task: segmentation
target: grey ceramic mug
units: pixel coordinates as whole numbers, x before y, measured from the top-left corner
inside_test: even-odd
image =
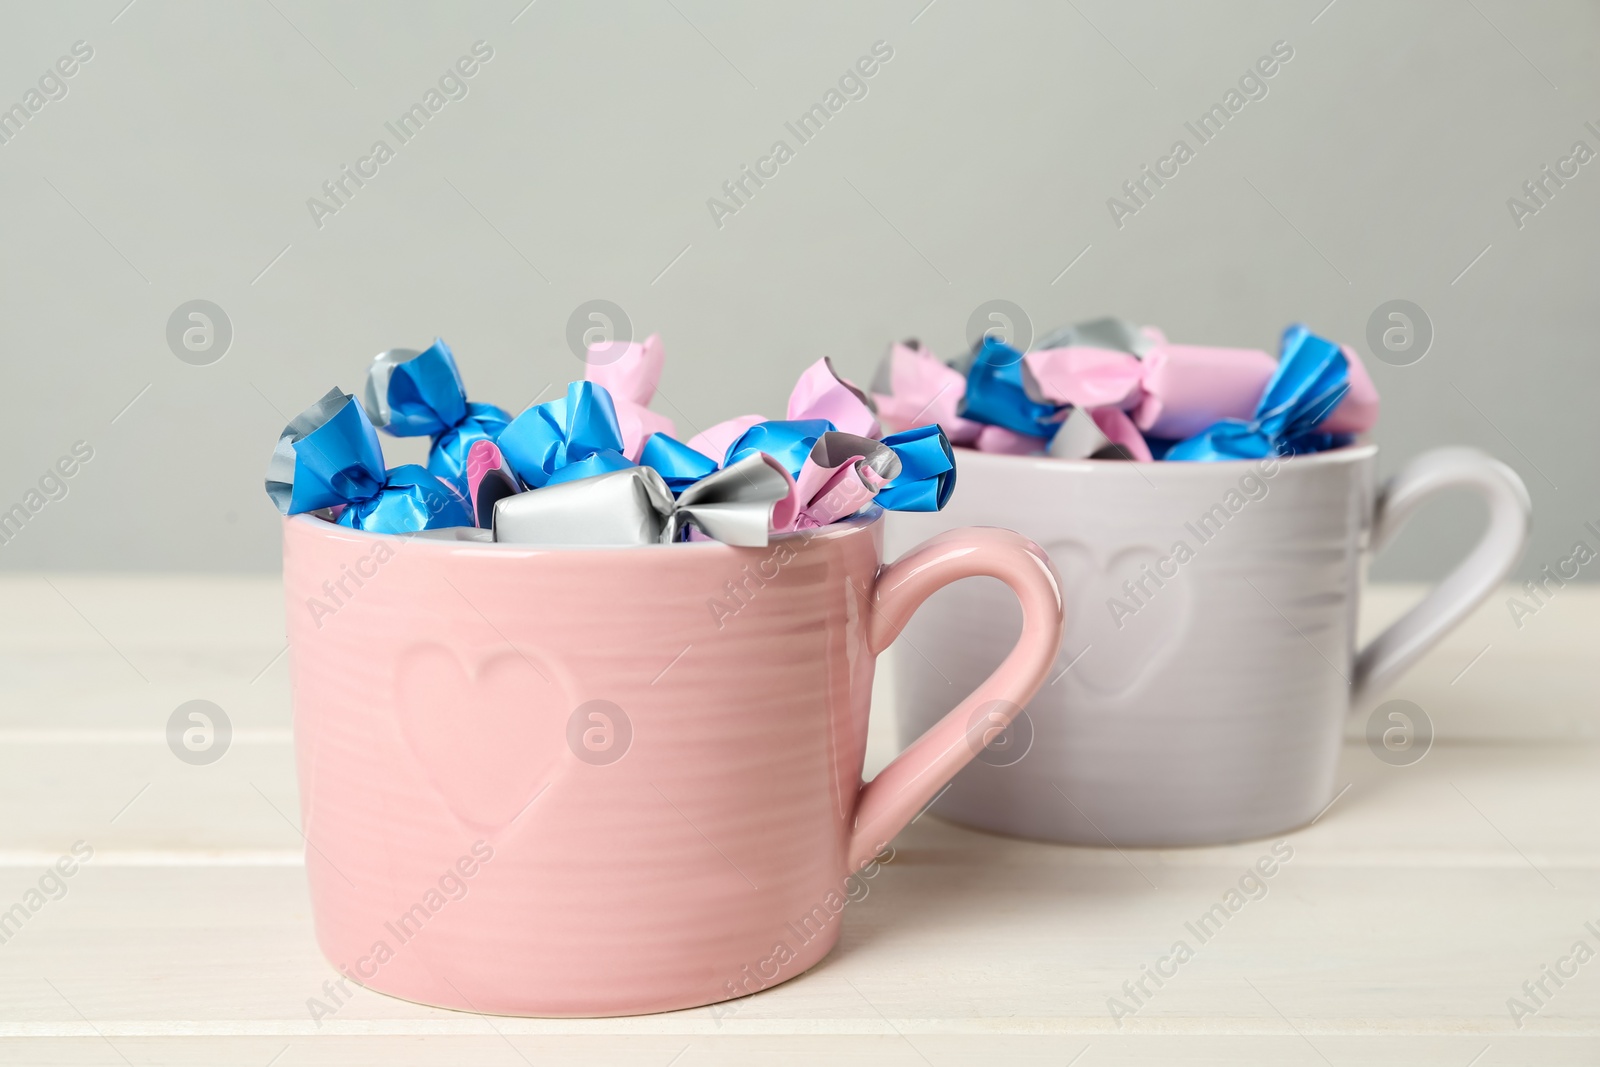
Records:
[[[988,524],[1015,529],[1045,547],[1062,579],[1068,614],[1061,651],[1050,679],[1004,735],[975,719],[969,739],[990,749],[960,774],[931,810],[956,822],[1019,836],[1086,845],[1171,846],[1228,842],[1277,833],[1310,821],[1331,799],[1345,718],[1370,704],[1504,579],[1526,548],[1531,508],[1526,489],[1511,469],[1475,449],[1447,448],[1421,455],[1378,491],[1375,445],[1251,462],[1137,464],[958,452],[958,489],[940,514],[891,514],[887,535],[890,555],[945,528]],[[1021,625],[1014,602],[997,583],[971,579],[945,588],[911,621],[890,655],[901,738],[918,737],[993,668],[1015,641]],[[1381,547],[1425,500],[1454,487],[1472,489],[1487,503],[1489,523],[1477,546],[1425,599],[1361,650],[1355,647],[1357,609],[1366,556]]]

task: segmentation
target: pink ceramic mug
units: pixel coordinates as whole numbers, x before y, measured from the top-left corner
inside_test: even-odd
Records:
[[[875,513],[750,550],[713,542],[612,549],[529,550],[512,545],[364,534],[304,516],[284,522],[284,561],[297,760],[312,905],[320,948],[351,981],[416,1002],[491,1013],[566,1016],[648,1013],[715,1003],[792,977],[818,962],[838,939],[845,876],[863,867],[979,749],[970,724],[997,729],[1035,692],[1055,658],[1063,623],[1058,581],[1041,549],[1012,532],[983,528],[946,532],[881,568],[882,524]],[[989,678],[866,786],[860,782],[875,661],[929,594],[960,577],[998,577],[1017,593],[1025,619],[1019,642]]]

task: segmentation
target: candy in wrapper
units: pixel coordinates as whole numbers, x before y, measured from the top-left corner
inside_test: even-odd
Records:
[[[941,511],[955,489],[956,470],[951,442],[939,425],[930,424],[886,436],[880,441],[900,459],[900,470],[877,494],[876,503],[888,510],[920,512]]]
[[[1269,355],[1259,351],[1175,345],[1163,341],[1150,344],[1142,360],[1130,353],[1082,347],[1067,347],[1031,352],[1024,357],[1024,383],[1032,399],[1092,412],[1093,428],[1082,418],[1073,419],[1073,431],[1065,441],[1053,441],[1048,454],[1062,458],[1087,458],[1108,443],[1119,457],[1149,461],[1151,455],[1143,435],[1172,438],[1188,436],[1221,419],[1249,417],[1276,365]]]
[[[425,532],[436,539],[550,545],[623,545],[713,539],[736,545],[765,545],[770,532],[817,528],[859,512],[881,494],[887,506],[904,510],[935,510],[946,502],[954,483],[953,453],[947,433],[937,425],[913,426],[884,439],[874,402],[821,358],[803,372],[790,395],[787,420],[745,416],[725,421],[683,443],[673,437],[671,421],[648,410],[664,365],[660,338],[653,334],[641,343],[606,343],[590,346],[586,380],[570,383],[564,398],[530,407],[512,420],[496,407],[467,403],[453,356],[441,340],[425,351],[393,350],[378,356],[369,372],[365,410],[336,389],[287,428],[268,472],[268,492],[286,513],[309,511],[344,525],[387,532]],[[443,478],[413,464],[385,472],[373,419],[395,436],[432,436],[431,460]],[[1023,437],[1001,427],[967,423],[972,439],[993,438],[997,447],[1011,447]]]
[[[1038,341],[1038,350],[1024,357],[1024,388],[1032,400],[1066,407],[1057,414],[1063,428],[1050,441],[1047,454],[1066,459],[1109,458],[1151,461],[1151,451],[1137,425],[1124,413],[1143,398],[1142,382],[1148,369],[1141,362],[1156,345],[1165,343],[1165,336],[1155,327],[1140,327],[1121,318],[1107,317],[1053,330]]]
[[[1359,434],[1370,430],[1375,426],[1379,416],[1380,402],[1376,387],[1356,352],[1350,346],[1339,346],[1346,359],[1349,371],[1349,391],[1331,414],[1318,425],[1317,430],[1334,436]]]
[[[1278,364],[1264,351],[1188,345],[1165,344],[1157,346],[1144,361],[1143,397],[1133,412],[1134,421],[1143,431],[1156,437],[1187,438],[1223,418],[1244,419],[1251,416]]]
[[[1142,401],[1132,413],[1137,426],[1148,436],[1182,440],[1200,432],[1222,419],[1249,420],[1281,368],[1281,362],[1258,350],[1160,344],[1146,357]],[[1316,428],[1335,437],[1369,431],[1377,422],[1379,402],[1375,386],[1354,350],[1341,346],[1348,370],[1348,391]],[[1295,330],[1303,327],[1291,327],[1285,337]],[[1287,342],[1282,350],[1287,355]]]
[[[826,420],[838,431],[868,438],[877,438],[882,432],[872,401],[862,390],[837,374],[828,358],[824,357],[803,371],[791,392],[787,409],[787,421]]]
[[[793,522],[794,483],[787,473],[765,457],[757,455],[718,471],[695,483],[676,498],[655,468],[638,466],[588,477],[505,498],[496,505],[493,525],[495,541],[546,546],[602,546],[671,543],[682,539],[691,526],[726,544],[753,547],[766,546],[773,524]]]
[[[961,369],[946,367],[918,344],[894,345],[874,380],[874,399],[885,424],[899,428],[927,416],[943,427],[952,442],[986,451],[1013,454],[1046,454],[1063,459],[1114,458],[1144,461],[1187,457],[1198,446],[1176,447],[1222,421],[1252,422],[1270,382],[1278,381],[1279,364],[1262,351],[1172,344],[1159,329],[1106,317],[1051,331],[1026,356],[987,336]],[[1342,446],[1375,424],[1380,406],[1376,390],[1355,352],[1344,348],[1349,387],[1318,424],[1308,428],[1298,422],[1274,440],[1305,452]]]
[[[1138,357],[1124,351],[1078,346],[1031,351],[1023,357],[1022,373],[1024,390],[1031,400],[1056,406],[1069,405],[1080,408],[1127,407],[1138,401],[1145,370]]]
[[[704,454],[666,434],[658,432],[649,437],[641,451],[640,464],[656,469],[674,494],[680,493],[691,485],[718,469],[717,462]]]
[[[713,457],[721,457],[726,455],[733,443],[752,427],[767,421],[762,415],[744,415],[720,422],[689,439],[688,446],[703,455]]]
[[[467,465],[467,494],[477,527],[487,529],[492,526],[493,510],[498,500],[521,491],[516,478],[511,472],[498,446],[491,441],[477,441],[469,451]]]
[[[438,339],[427,350],[391,349],[376,356],[369,368],[363,402],[372,424],[395,436],[430,436],[432,440],[427,466],[432,473],[464,488],[467,456],[473,444],[481,440],[494,441],[510,420],[509,414],[495,405],[468,402],[454,355],[444,341]]]
[[[1355,442],[1355,434],[1333,434],[1318,430],[1286,438],[1279,449],[1280,454],[1285,457],[1315,453],[1348,446]]]
[[[622,451],[624,445],[615,409],[607,389],[588,380],[569,383],[566,397],[528,408],[509,423],[497,442],[513,472],[529,487],[535,489],[634,466]]]
[[[1142,359],[1126,354],[1071,346],[1032,352],[1024,356],[1024,384],[1032,400],[1092,409],[1095,428],[1120,455],[1142,459],[1152,451],[1146,439],[1182,440],[1224,419],[1249,421],[1279,366],[1265,351],[1175,344],[1147,327]],[[1377,392],[1353,351],[1345,350],[1352,388],[1318,429],[1331,435],[1327,440],[1370,429],[1377,417]],[[1079,418],[1067,440],[1052,442],[1049,454],[1065,458],[1081,458],[1094,453],[1082,450],[1095,444],[1093,431]]]
[[[1109,437],[1101,430],[1093,412],[1078,407],[1067,412],[1060,429],[1049,445],[1047,454],[1056,458],[1072,460],[1095,458],[1112,446]]]
[[[1262,458],[1275,454],[1288,454],[1291,448],[1315,450],[1317,446],[1343,440],[1341,435],[1323,435],[1316,428],[1338,407],[1350,390],[1349,362],[1338,345],[1312,334],[1304,325],[1293,325],[1285,331],[1279,363],[1250,419],[1226,418],[1171,447],[1165,458],[1174,461],[1207,461]]]
[[[797,505],[794,482],[791,476],[768,456],[755,455],[730,464],[696,483],[678,496],[664,536],[669,540],[678,540],[696,530],[722,543],[759,548],[768,543],[768,531],[786,529],[791,526]]]
[[[972,446],[977,450],[1000,454],[1023,455],[1037,455],[1046,444],[1041,438],[1018,433],[1000,426],[983,425]]]
[[[642,342],[599,342],[588,347],[586,379],[603,387],[609,392],[615,409],[622,440],[622,454],[638,463],[642,448],[653,433],[675,434],[675,425],[671,419],[648,408],[658,386],[664,364],[664,350],[659,334],[652,334]]]
[[[335,388],[293,419],[283,431],[268,466],[266,492],[283,515],[329,510],[335,522],[350,528],[393,534],[472,524],[468,505],[456,488],[419,465],[407,464],[386,471],[376,431],[356,398]]]
[[[1090,409],[1074,408],[1068,410],[1061,429],[1049,445],[1048,454],[1061,459],[1116,459],[1150,462],[1155,458],[1151,446],[1126,413],[1114,406]]]
[[[953,452],[948,439],[938,425],[923,426],[878,440],[835,430],[824,420],[776,420],[757,424],[729,446],[728,457],[735,463],[755,455],[767,455],[776,465],[789,470],[797,485],[799,528],[820,526],[855,513],[875,499],[889,510],[939,510],[948,499],[954,484]],[[667,436],[657,434],[646,444],[642,462],[661,474],[675,494],[717,468],[710,458]],[[894,490],[885,498],[879,494],[891,486]]]
[[[881,420],[890,430],[908,430],[927,421],[938,423],[953,444],[973,444],[977,439],[983,424],[960,417],[957,412],[966,389],[966,378],[961,372],[945,364],[916,340],[895,343],[880,364],[873,381],[873,397]]]
[[[795,479],[795,493],[799,506],[793,529],[816,528],[856,513],[873,501],[883,486],[901,474],[901,460],[890,447],[877,440],[840,431],[827,431],[818,438]]]
[[[496,542],[552,546],[601,545],[642,545],[660,542],[671,493],[651,467],[631,467],[509,496],[496,503],[491,524]]]
[[[1003,428],[1017,434],[1038,439],[1034,444],[1034,451],[1042,451],[1059,427],[1056,405],[1038,402],[1028,397],[1023,380],[1023,354],[1000,340],[986,335],[973,357],[967,376],[966,392],[958,412],[963,417]]]
[[[730,465],[749,455],[759,453],[771,456],[794,477],[798,476],[817,441],[824,434],[836,430],[832,423],[822,419],[802,420],[773,420],[760,422],[748,429],[729,445],[724,460],[724,466]]]
[[[818,439],[795,481],[799,507],[795,529],[816,528],[855,514],[873,502],[889,510],[934,511],[942,509],[954,487],[954,459],[950,441],[939,426],[931,424],[876,440],[838,431],[825,432]]]

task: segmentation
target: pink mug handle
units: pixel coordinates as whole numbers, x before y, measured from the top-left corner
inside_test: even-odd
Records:
[[[990,576],[1005,582],[1019,598],[1023,615],[1021,637],[1001,665],[971,694],[904,751],[859,791],[848,861],[850,871],[860,868],[897,834],[982,747],[971,739],[1007,725],[1039,688],[1056,659],[1063,631],[1063,607],[1059,580],[1044,550],[1013,531],[984,527],[973,527],[940,533],[880,570],[872,594],[868,646],[877,656],[893,642],[916,609],[935,591],[961,578]],[[976,736],[969,721],[986,704],[994,707],[983,716],[984,733]]]

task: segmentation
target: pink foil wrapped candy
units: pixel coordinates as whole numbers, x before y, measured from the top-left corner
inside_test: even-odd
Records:
[[[973,445],[977,440],[985,425],[959,416],[957,411],[966,387],[966,378],[961,372],[945,364],[916,340],[895,343],[880,365],[872,387],[880,418],[891,430],[900,431],[931,422],[939,424],[954,445]]]
[[[1092,409],[1090,413],[1097,426],[1112,445],[1119,449],[1122,456],[1140,462],[1153,462],[1153,456],[1147,443],[1132,420],[1121,410],[1111,407]]]
[[[838,431],[874,439],[882,433],[872,402],[862,390],[836,373],[828,357],[823,357],[807,368],[800,376],[791,392],[787,408],[787,420],[824,419],[832,423]]]
[[[1131,447],[1130,426],[1157,438],[1184,438],[1225,417],[1243,418],[1251,413],[1277,363],[1263,351],[1172,344],[1163,340],[1151,345],[1143,359],[1127,352],[1081,347],[1067,347],[1030,352],[1024,356],[1024,381],[1030,396],[1045,402],[1093,410],[1111,408],[1131,414],[1131,424],[1107,415],[1101,428],[1114,443]],[[1134,452],[1149,450],[1141,442]]]
[[[1113,408],[1126,413],[1141,434],[1162,439],[1186,439],[1222,419],[1249,419],[1279,363],[1265,351],[1168,343],[1162,339],[1151,346],[1142,360],[1127,353],[1073,347],[1029,352],[1024,358],[1025,378],[1030,394],[1044,401],[1098,411]],[[1331,433],[1362,433],[1375,426],[1379,405],[1375,387],[1354,351],[1343,348],[1350,365],[1350,392],[1317,430]],[[1124,421],[1108,413],[1095,419],[1111,442],[1148,453],[1142,442],[1135,446]]]
[[[1161,438],[1181,439],[1193,435],[1222,418],[1244,418],[1253,413],[1256,404],[1277,367],[1277,361],[1265,351],[1165,343],[1154,346],[1143,361],[1142,397],[1132,413],[1135,424],[1146,434]]]
[[[1132,413],[1135,424],[1150,437],[1184,440],[1223,418],[1248,419],[1279,365],[1277,360],[1262,351],[1164,343],[1154,347],[1144,359],[1143,397]],[[1376,424],[1380,404],[1376,388],[1356,353],[1347,346],[1340,346],[1349,364],[1349,391],[1336,409],[1316,428],[1323,433],[1365,433]]]
[[[1138,357],[1128,352],[1097,348],[1076,346],[1028,352],[1023,358],[1025,388],[1031,398],[1089,409],[1111,406],[1125,409],[1138,401],[1144,372],[1143,365]]]
[[[1378,420],[1380,403],[1376,387],[1354,349],[1343,345],[1339,347],[1348,364],[1348,391],[1338,407],[1317,427],[1319,431],[1331,433],[1363,433],[1373,428]]]
[[[487,529],[492,528],[494,507],[499,499],[521,492],[521,487],[497,445],[489,440],[481,440],[474,443],[468,453],[466,466],[468,499],[472,507],[475,525]]]
[[[670,418],[653,411],[648,407],[656,392],[664,364],[664,352],[660,334],[651,334],[642,342],[599,342],[588,347],[586,379],[605,387],[611,395],[624,445],[623,454],[637,463],[644,443],[653,432],[675,434],[675,424]]]
[[[878,440],[840,431],[829,431],[818,439],[795,481],[795,496],[798,506],[793,529],[817,528],[856,513],[872,501],[883,487],[900,473],[901,461],[891,449]]]
[[[883,423],[892,429],[922,421],[936,421],[954,444],[1010,454],[1045,454],[1069,459],[1116,456],[1149,462],[1169,442],[1187,439],[1224,420],[1250,420],[1280,364],[1262,350],[1174,344],[1155,326],[1136,327],[1119,319],[1101,319],[1051,332],[1036,352],[1019,353],[1021,385],[996,380],[978,419],[957,414],[972,407],[973,376],[938,360],[931,351],[913,341],[893,345],[874,378],[872,395]],[[1315,430],[1340,437],[1369,431],[1377,421],[1380,399],[1356,352],[1342,347],[1349,365],[1348,394]],[[1034,434],[1019,433],[1020,426],[990,424],[1010,410],[1005,404],[1033,405]]]
[[[979,423],[980,428],[978,433],[971,443],[971,447],[981,451],[1018,455],[1039,454],[1043,439],[1018,433],[1004,427]]]

